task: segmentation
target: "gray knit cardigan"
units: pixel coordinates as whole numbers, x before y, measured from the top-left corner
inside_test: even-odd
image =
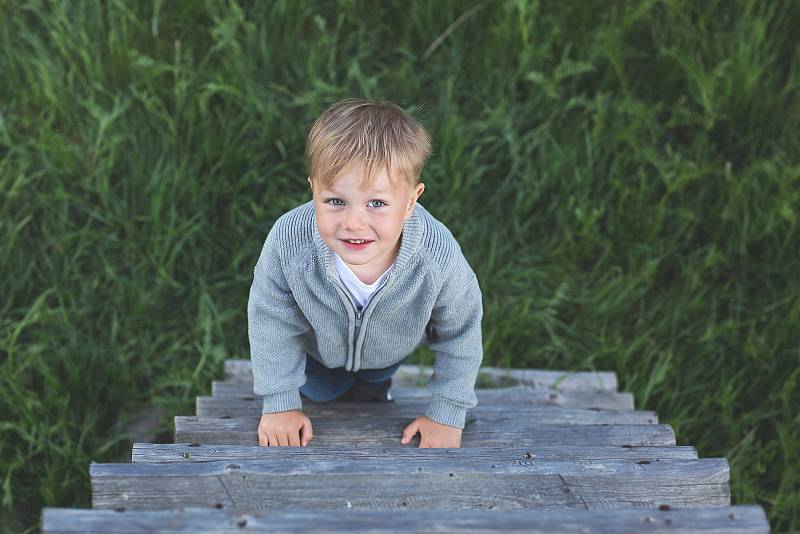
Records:
[[[394,267],[384,283],[361,312],[356,310],[339,279],[332,258],[332,253],[319,234],[312,200],[281,215],[269,231],[255,267],[248,303],[248,330],[255,394],[263,397],[263,414],[303,408],[298,389],[305,383],[306,353],[329,368],[343,368],[347,371],[385,368],[403,360],[421,343],[426,342],[435,354],[434,373],[427,386],[433,395],[425,415],[436,422],[463,429],[467,409],[478,405],[474,387],[483,356],[481,331],[482,297],[477,279],[451,232],[417,202],[410,218],[404,221],[399,252]]]

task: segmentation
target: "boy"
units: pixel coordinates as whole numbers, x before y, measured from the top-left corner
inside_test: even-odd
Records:
[[[418,179],[430,151],[430,139],[423,126],[393,103],[348,99],[330,106],[314,123],[308,137],[306,151],[313,199],[281,215],[270,229],[256,265],[248,303],[248,326],[255,394],[264,398],[258,433],[260,446],[306,446],[313,436],[311,421],[302,411],[301,395],[317,403],[333,400],[353,389],[356,398],[370,392],[386,397],[393,372],[425,340],[436,355],[433,376],[428,387],[433,394],[427,411],[406,426],[400,443],[406,444],[420,432],[420,447],[460,447],[466,410],[477,405],[474,386],[482,359],[481,325],[482,305],[479,283],[449,230],[416,202],[425,187]]]

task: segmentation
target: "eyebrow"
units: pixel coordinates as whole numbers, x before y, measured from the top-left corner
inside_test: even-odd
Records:
[[[370,190],[367,194],[374,195],[387,195],[390,193],[380,190]],[[323,192],[328,193],[330,193],[342,196],[342,193],[333,189],[328,189],[323,191]]]

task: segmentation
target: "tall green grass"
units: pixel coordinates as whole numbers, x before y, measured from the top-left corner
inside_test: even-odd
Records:
[[[62,2],[0,0],[0,506],[3,524],[16,531],[35,531],[42,506],[90,507],[89,462],[127,461],[128,425],[137,408],[152,402],[176,414],[193,414],[193,398],[208,391],[226,358],[247,357],[246,301],[253,268],[270,223],[283,212],[309,198],[302,149],[312,120],[333,101],[352,96],[393,100],[416,114],[432,131],[435,152],[422,177],[427,186],[420,202],[451,228],[479,277],[484,296],[485,365],[615,371],[640,408],[654,410],[675,429],[679,443],[697,445],[701,457],[726,456],[731,462],[733,503],[764,505],[775,531],[800,530],[800,104],[800,3],[753,1],[606,1],[370,2],[96,1]],[[431,351],[422,348],[413,361],[433,363]],[[163,441],[171,440],[169,419],[163,420]]]

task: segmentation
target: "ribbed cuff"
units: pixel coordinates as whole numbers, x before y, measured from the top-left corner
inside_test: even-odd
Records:
[[[299,388],[291,390],[277,393],[271,395],[263,396],[263,403],[262,414],[271,413],[283,412],[296,409],[302,409],[302,403],[300,395]]]
[[[425,416],[438,423],[458,428],[463,429],[465,425],[465,418],[467,409],[452,403],[434,394],[427,410]]]

